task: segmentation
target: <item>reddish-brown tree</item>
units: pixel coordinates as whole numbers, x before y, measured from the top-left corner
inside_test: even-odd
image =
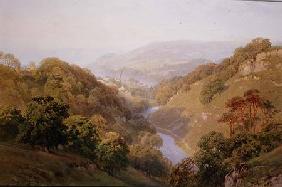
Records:
[[[260,92],[256,89],[253,89],[246,91],[244,94],[245,99],[248,110],[249,110],[248,115],[249,115],[248,120],[250,125],[253,130],[253,133],[257,132],[256,131],[256,125],[255,121],[258,120],[257,117],[258,110],[261,109],[261,111],[263,107],[262,102],[263,104],[263,99],[259,94]]]
[[[235,132],[235,125],[237,125],[241,124],[245,120],[245,116],[244,112],[245,108],[245,103],[246,105],[244,98],[240,97],[234,97],[226,102],[226,108],[230,109],[229,110],[228,112],[224,113],[220,119],[219,118],[219,122],[223,122],[228,124],[229,125],[230,133],[230,138]]]
[[[274,114],[278,112],[273,105],[271,101],[267,100],[260,96],[260,92],[256,89],[252,89],[245,92],[243,97],[234,97],[227,101],[225,106],[229,110],[224,113],[219,120],[219,122],[227,123],[229,125],[230,133],[230,137],[234,135],[236,129],[240,129],[237,127],[241,127],[246,131],[252,131],[252,133],[256,133],[259,130],[256,125],[260,125],[260,129],[265,125],[271,122],[272,117],[273,118]]]

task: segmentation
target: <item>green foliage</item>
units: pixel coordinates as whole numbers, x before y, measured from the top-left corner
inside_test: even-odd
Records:
[[[21,111],[16,109],[17,108],[7,108],[0,112],[0,140],[8,140],[13,139],[17,136],[19,128],[19,124],[20,125],[25,123],[25,118],[21,115]]]
[[[127,145],[123,138],[117,133],[113,132],[108,132],[106,138],[101,141],[97,148],[97,163],[98,167],[107,172],[111,175],[113,175],[117,172],[118,172],[122,169],[126,168],[129,164],[128,157],[129,150]]]
[[[212,132],[202,137],[199,143],[200,150],[196,153],[195,158],[195,162],[196,162],[199,169],[198,174],[197,173],[199,180],[200,185],[205,186],[222,186],[223,182],[224,182],[224,178],[228,171],[228,166],[224,161],[226,157],[227,153],[228,149],[229,151],[228,145],[225,139],[221,133],[213,132]]]
[[[224,182],[225,176],[233,168],[240,166],[240,164],[245,163],[254,158],[259,156],[264,153],[271,151],[282,144],[282,134],[281,125],[277,124],[273,125],[273,124],[266,127],[263,131],[256,134],[252,134],[244,132],[235,135],[230,138],[226,138],[220,133],[215,132],[211,132],[201,138],[198,145],[200,149],[195,155],[194,159],[199,170],[197,174],[198,185],[203,186],[222,186]]]
[[[42,60],[37,67],[33,65],[19,71],[17,71],[13,68],[6,65],[0,64],[0,107],[11,106],[16,106],[23,111],[27,110],[28,103],[32,101],[32,98],[42,96],[50,96],[61,102],[68,104],[70,114],[88,117],[95,115],[99,115],[107,121],[105,131],[116,131],[128,137],[127,139],[133,139],[132,134],[137,135],[138,128],[124,127],[132,124],[127,125],[128,120],[132,119],[131,112],[125,100],[119,96],[116,89],[105,85],[98,81],[94,75],[89,70],[81,68],[77,66],[69,64],[57,58],[47,58]],[[130,128],[135,133],[132,133],[126,130]]]
[[[280,145],[282,142],[282,126],[281,124],[273,123],[271,124],[270,124],[259,134],[258,139],[261,143],[261,148],[262,152],[269,152]]]
[[[96,77],[87,70],[74,65],[71,65],[57,58],[47,58],[42,60],[38,67],[34,66],[18,70],[6,64],[0,64],[0,90],[1,88],[0,96],[2,99],[0,102],[0,106],[16,106],[24,110],[27,104],[27,103],[31,101],[33,97],[44,96],[51,96],[70,105],[70,112],[73,114],[86,116],[90,117],[94,113],[100,114],[104,117],[113,121],[114,121],[115,116],[130,118],[130,111],[125,107],[124,102],[118,95],[116,90],[105,85],[97,81]]]
[[[163,157],[162,153],[157,149],[153,147],[146,145],[141,145],[135,144],[130,146],[130,155],[129,153],[130,164],[135,168],[142,171],[147,175],[149,176],[160,177],[164,177],[168,176],[170,170],[171,164],[167,159]]]
[[[245,162],[251,159],[260,155],[261,151],[261,143],[258,139],[258,136],[256,135],[245,133],[241,133],[239,134],[238,134],[229,140],[229,144],[231,149],[230,155],[227,155],[230,157],[229,160],[233,166],[238,166],[240,163]]]
[[[194,186],[198,186],[197,171],[198,170],[196,165],[193,159],[189,158],[186,158],[180,163],[173,167],[172,172],[170,176],[170,180],[169,181],[171,186],[176,187],[183,187],[190,186],[190,187]]]
[[[200,101],[204,104],[210,103],[215,95],[220,93],[224,91],[225,88],[224,81],[220,80],[221,79],[218,79],[210,81],[204,85],[200,94]]]
[[[96,129],[97,127],[87,118],[81,116],[75,115],[76,116],[71,116],[64,121],[64,123],[67,127],[67,146],[70,150],[78,153],[92,160],[95,160],[96,156],[96,150],[98,143],[100,140]]]
[[[18,136],[18,140],[23,143],[27,143],[33,145],[39,145],[48,149],[57,147],[60,144],[66,144],[66,135],[65,131],[66,127],[63,123],[64,118],[68,117],[68,106],[62,103],[58,102],[53,98],[48,96],[49,97],[37,97],[32,99],[32,102],[29,103],[27,107],[26,115],[25,115],[27,123],[20,125],[20,132]]]

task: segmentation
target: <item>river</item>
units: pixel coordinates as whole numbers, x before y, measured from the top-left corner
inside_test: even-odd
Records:
[[[160,148],[160,150],[164,156],[170,160],[174,165],[178,163],[187,156],[186,152],[180,147],[176,144],[175,140],[171,135],[160,132],[157,128],[157,132],[160,136],[162,138],[163,144]],[[144,117],[147,118],[153,113],[155,112],[160,108],[157,106],[155,107],[151,107],[146,110],[143,114]]]

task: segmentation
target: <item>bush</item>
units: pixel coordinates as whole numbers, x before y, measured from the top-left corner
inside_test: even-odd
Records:
[[[221,79],[218,79],[210,81],[205,84],[204,85],[200,94],[200,101],[204,104],[210,103],[215,95],[220,93],[225,90],[225,88],[224,81],[220,80]]]
[[[140,145],[136,144],[137,145],[131,145],[130,148],[130,155],[129,153],[130,164],[135,168],[142,171],[147,175],[149,176],[160,177],[164,177],[168,176],[170,171],[171,165],[170,161],[163,157],[162,153],[157,149],[153,147],[144,145]]]
[[[19,129],[18,130],[19,126],[20,125],[25,123],[25,118],[21,115],[21,111],[14,108],[7,108],[0,112],[0,140],[8,140],[13,139],[17,136]]]

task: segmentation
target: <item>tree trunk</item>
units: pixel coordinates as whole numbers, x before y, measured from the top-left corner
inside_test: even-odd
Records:
[[[230,137],[234,136],[233,135],[233,127],[232,123],[229,124],[230,132]]]

